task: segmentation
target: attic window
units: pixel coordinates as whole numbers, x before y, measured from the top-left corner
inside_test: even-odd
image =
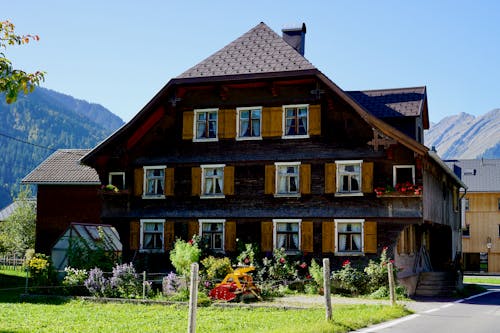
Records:
[[[393,185],[395,188],[397,184],[404,184],[406,183],[415,184],[415,166],[413,165],[394,165],[393,168]]]

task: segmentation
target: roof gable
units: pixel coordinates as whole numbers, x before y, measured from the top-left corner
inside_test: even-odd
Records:
[[[91,150],[87,149],[60,149],[55,152],[28,174],[21,182],[25,184],[59,184],[63,185],[76,184],[99,185],[100,181],[97,172],[92,168],[81,164],[80,159]]]
[[[315,69],[316,68],[281,37],[264,23],[262,22],[255,27],[217,52],[178,76],[177,79],[188,78],[251,74],[294,71]]]

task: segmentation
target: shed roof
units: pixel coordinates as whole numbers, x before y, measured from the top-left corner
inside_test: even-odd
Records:
[[[500,159],[467,159],[465,160],[447,160],[446,163],[455,173],[466,184],[468,189],[467,192],[500,192]]]
[[[49,184],[72,185],[80,184],[87,185],[99,185],[100,181],[97,172],[93,168],[80,164],[80,159],[88,153],[91,149],[60,149],[55,152],[28,174],[21,182],[25,184]]]
[[[177,77],[178,79],[185,78],[205,77],[235,75],[307,70],[316,69],[313,65],[282,38],[265,24],[262,22],[223,48],[196,65],[192,67]]]

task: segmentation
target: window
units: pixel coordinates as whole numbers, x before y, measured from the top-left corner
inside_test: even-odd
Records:
[[[284,106],[284,123],[283,130],[284,128],[283,138],[287,138],[308,137],[308,105],[290,105],[288,106]]]
[[[224,250],[224,228],[225,220],[200,220],[200,234],[204,243],[208,245],[211,250],[220,251]]]
[[[125,188],[125,172],[110,172],[108,176],[108,184],[114,185],[115,186],[120,190],[124,190]]]
[[[237,140],[246,140],[257,139],[261,138],[261,130],[262,108],[260,107],[251,107],[247,108],[237,108]]]
[[[353,254],[362,253],[363,249],[363,220],[335,220],[336,228],[335,226],[336,234],[336,252],[343,254]]]
[[[342,194],[361,194],[361,169],[362,161],[336,161],[337,167],[337,193]]]
[[[299,251],[301,239],[300,238],[300,228],[301,220],[273,219],[274,227],[274,248],[280,249],[281,248],[285,249],[285,251]]]
[[[202,173],[202,190],[201,197],[209,198],[218,197],[224,197],[224,169],[225,165],[201,165]]]
[[[413,165],[394,165],[393,168],[393,186],[396,187],[396,184],[404,184],[406,183],[415,184],[415,166]]]
[[[300,162],[293,162],[287,163],[275,162],[276,170],[276,196],[296,196],[300,195],[299,182],[299,172]]]
[[[204,109],[202,110],[195,110],[195,118],[194,125],[195,141],[217,141],[218,117],[218,109]]]
[[[465,237],[470,237],[470,224],[466,224],[465,226],[466,227],[462,229],[462,236]]]
[[[470,203],[468,198],[465,198],[464,201],[464,206],[466,211],[469,211],[470,209]]]
[[[165,220],[161,219],[153,219],[149,220],[141,220],[141,250],[148,252],[160,251],[163,252],[164,240],[164,226]]]
[[[164,198],[165,178],[165,170],[166,166],[144,166],[144,181],[143,198]]]

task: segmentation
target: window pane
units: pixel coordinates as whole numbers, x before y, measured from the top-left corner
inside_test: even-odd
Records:
[[[219,233],[218,233],[214,235],[214,239],[213,246],[214,249],[222,249],[222,235]]]
[[[243,119],[248,119],[250,115],[250,111],[241,111],[240,114],[240,118]]]

